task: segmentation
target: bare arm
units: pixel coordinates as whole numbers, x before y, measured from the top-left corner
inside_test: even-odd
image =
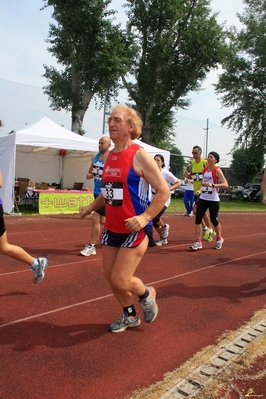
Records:
[[[219,183],[215,183],[215,188],[219,189],[220,188],[226,188],[228,187],[228,183],[221,169],[220,168],[216,170],[216,176],[218,177],[219,181]],[[211,182],[205,182],[205,184],[203,185],[207,186],[205,187],[210,186],[211,188],[212,184]]]
[[[82,219],[83,218],[87,215],[88,215],[93,211],[97,210],[105,206],[105,201],[101,193],[92,203],[87,206],[79,208],[79,215]]]
[[[145,178],[150,185],[157,191],[151,203],[147,209],[141,215],[135,216],[126,220],[125,227],[131,230],[136,231],[141,229],[145,227],[149,221],[153,219],[161,210],[169,197],[169,188],[162,175],[153,158],[145,150],[141,148],[135,155],[133,161],[133,165],[136,172]]]
[[[263,205],[266,205],[266,169],[265,167],[263,178],[261,184],[261,192],[263,197],[262,202]]]
[[[171,192],[171,191],[176,189],[177,188],[181,185],[181,182],[178,178],[176,182],[177,183],[175,183],[169,187],[169,191]]]
[[[91,158],[91,163],[87,174],[86,175],[86,179],[89,180],[93,178],[93,173],[92,175],[93,169],[93,165],[94,159],[96,154],[93,154]]]

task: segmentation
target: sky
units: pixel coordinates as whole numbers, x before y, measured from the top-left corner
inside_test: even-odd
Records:
[[[47,97],[43,93],[42,87],[48,83],[42,76],[44,72],[43,64],[57,67],[56,61],[47,50],[48,44],[44,41],[48,38],[49,23],[53,22],[51,15],[51,7],[41,11],[43,0],[1,0],[0,27],[0,52],[1,56],[0,73],[0,118],[4,124],[0,136],[6,135],[12,130],[18,130],[38,121],[45,116],[68,129],[71,129],[71,114],[64,111],[52,111]],[[220,166],[229,166],[231,159],[230,151],[232,150],[236,136],[234,132],[230,131],[225,127],[221,127],[221,120],[230,114],[230,109],[221,107],[221,103],[215,94],[213,84],[217,82],[217,76],[220,71],[211,71],[203,83],[201,93],[189,93],[189,97],[192,103],[188,110],[178,110],[175,115],[177,122],[175,128],[175,143],[184,156],[190,156],[192,147],[199,144],[203,149],[203,156],[210,151],[215,151],[219,153],[221,158]],[[210,5],[213,12],[219,12],[218,23],[224,23],[228,26],[234,25],[240,28],[240,24],[236,14],[243,11],[243,0],[211,0]],[[97,111],[93,101],[85,115],[83,128],[86,132],[85,136],[97,140],[102,134],[107,132],[103,117],[103,111]],[[118,10],[117,22],[123,23],[125,19],[123,7],[124,1],[113,0],[111,7]],[[123,90],[119,95],[118,101],[122,103],[126,102],[126,94]]]

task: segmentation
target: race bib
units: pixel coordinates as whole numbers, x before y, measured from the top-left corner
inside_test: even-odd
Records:
[[[123,183],[121,182],[102,182],[102,184],[101,191],[106,203],[112,206],[122,206],[123,204]]]

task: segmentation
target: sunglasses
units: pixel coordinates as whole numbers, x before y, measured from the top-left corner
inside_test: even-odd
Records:
[[[199,153],[197,152],[192,152],[192,154],[196,154],[195,155]]]

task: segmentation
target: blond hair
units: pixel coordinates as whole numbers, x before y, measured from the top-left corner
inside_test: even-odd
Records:
[[[137,111],[132,108],[125,105],[120,104],[115,106],[112,110],[112,112],[113,112],[117,110],[122,111],[125,115],[125,122],[132,125],[133,129],[131,133],[131,138],[132,140],[136,139],[140,136],[142,129],[143,123]]]

